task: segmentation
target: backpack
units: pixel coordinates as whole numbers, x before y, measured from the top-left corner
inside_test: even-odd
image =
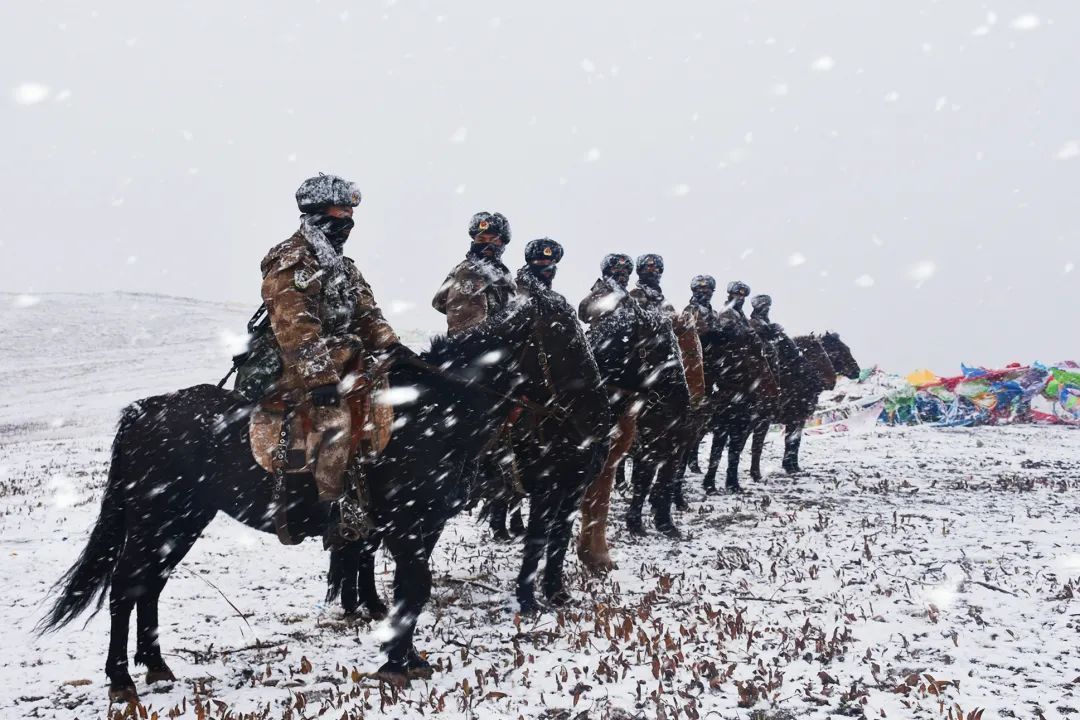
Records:
[[[283,370],[279,349],[272,330],[270,319],[264,303],[256,311],[247,324],[249,339],[247,350],[232,357],[233,366],[227,375],[219,382],[218,387],[222,387],[231,375],[235,372],[234,392],[250,402],[255,402],[264,397],[281,375]]]

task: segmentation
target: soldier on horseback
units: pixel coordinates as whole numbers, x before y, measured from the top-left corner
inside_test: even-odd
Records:
[[[632,302],[627,289],[633,268],[633,261],[630,256],[620,253],[605,255],[601,265],[601,277],[595,281],[588,295],[580,302],[578,314],[581,321],[591,325],[602,317],[619,309],[627,307],[627,303]]]
[[[717,321],[717,314],[712,307],[711,300],[715,290],[716,282],[712,276],[706,275],[696,275],[691,282],[691,300],[684,310],[684,314],[695,327],[699,336],[713,329]]]
[[[508,307],[518,294],[518,288],[509,270],[500,260],[511,237],[511,229],[507,218],[502,213],[481,211],[472,216],[467,230],[472,242],[464,260],[452,269],[439,288],[432,301],[433,308],[446,315],[449,336],[456,336],[482,324]],[[513,486],[514,456],[507,424],[469,470],[479,481],[497,484],[498,489],[488,508],[489,522],[496,539],[508,540],[505,523],[510,491]]]
[[[636,287],[630,290],[630,294],[644,309],[660,311],[669,318],[674,320],[676,314],[673,306],[666,299],[660,287],[660,283],[664,270],[664,261],[660,255],[650,253],[639,256],[636,262],[637,280]]]
[[[477,212],[471,219],[468,232],[472,242],[465,259],[451,270],[433,298],[432,306],[447,317],[448,332],[453,336],[478,325],[505,308],[517,294],[517,288],[508,268],[501,261],[502,253],[512,237],[508,219],[500,213]]]
[[[750,293],[750,288],[747,284],[740,281],[731,281],[727,287],[727,298],[724,310],[720,311],[717,318],[718,327],[723,328],[733,327],[744,330],[750,330],[750,324],[744,313],[743,308],[746,299]]]
[[[302,220],[298,231],[271,249],[262,262],[262,295],[281,366],[280,378],[270,388],[287,408],[308,408],[311,428],[307,436],[315,439],[318,448],[313,471],[321,503],[342,499],[345,473],[351,456],[351,412],[342,399],[354,383],[345,381],[361,374],[371,355],[412,356],[384,317],[369,286],[353,260],[343,255],[343,247],[354,225],[353,210],[361,201],[361,193],[354,184],[336,176],[322,174],[305,180],[295,194]],[[288,463],[283,451],[274,463]],[[278,432],[289,434],[287,426]]]
[[[560,243],[546,237],[530,241],[525,248],[525,256],[526,264],[518,271],[516,279],[517,287],[520,294],[526,297],[537,292],[550,292],[564,300],[562,296],[552,290],[552,283],[557,271],[557,265],[563,257],[564,251]]]

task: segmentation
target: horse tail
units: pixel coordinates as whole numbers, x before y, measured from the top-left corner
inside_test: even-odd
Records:
[[[125,542],[123,475],[123,438],[141,413],[136,403],[124,409],[112,447],[109,473],[103,495],[100,513],[86,546],[76,561],[52,588],[52,592],[60,591],[60,595],[47,615],[37,626],[38,633],[59,629],[74,619],[97,600],[91,617],[101,609],[121,551]]]
[[[336,600],[341,594],[345,574],[344,567],[344,552],[341,550],[332,550],[330,554],[330,561],[327,579],[328,586],[326,595],[325,602],[330,603]]]

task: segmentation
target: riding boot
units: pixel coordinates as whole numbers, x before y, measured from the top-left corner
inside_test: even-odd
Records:
[[[350,543],[357,542],[368,537],[375,527],[369,511],[370,501],[366,491],[367,487],[364,481],[364,467],[355,459],[346,469],[343,481],[344,493],[340,499],[331,505],[328,526],[324,535],[323,544],[326,550],[338,550]]]

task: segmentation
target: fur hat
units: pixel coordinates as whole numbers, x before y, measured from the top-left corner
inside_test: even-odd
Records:
[[[751,299],[751,306],[756,310],[771,307],[772,300],[770,295],[760,294]]]
[[[564,250],[560,243],[547,237],[533,240],[528,243],[525,248],[525,260],[530,263],[539,260],[550,260],[552,264],[558,263],[562,258],[564,254]]]
[[[750,288],[747,284],[740,281],[731,281],[727,287],[727,293],[730,295],[739,295],[743,297],[749,296],[750,292]]]
[[[636,261],[636,270],[639,275],[645,266],[651,263],[655,266],[658,272],[662,274],[664,270],[664,262],[661,255],[653,253],[648,253],[638,257]]]
[[[473,215],[470,221],[468,232],[471,239],[480,234],[492,234],[501,237],[504,244],[509,244],[511,237],[511,231],[508,219],[499,212],[492,213],[481,211]]]
[[[302,182],[295,195],[297,204],[301,212],[306,213],[318,212],[330,206],[347,206],[356,207],[361,201],[361,193],[355,184],[335,175],[328,175],[321,173],[317,176],[309,178]]]

